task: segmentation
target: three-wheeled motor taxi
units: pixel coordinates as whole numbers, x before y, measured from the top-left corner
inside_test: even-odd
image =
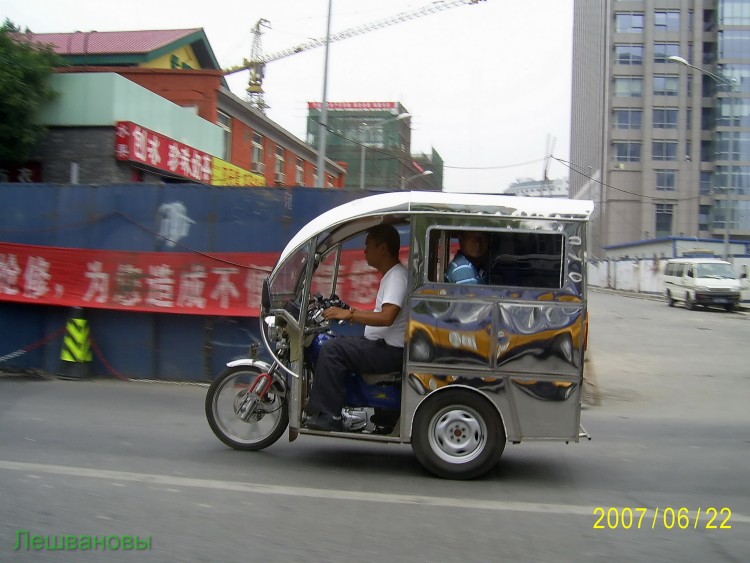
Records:
[[[290,442],[301,434],[411,444],[416,457],[427,470],[440,477],[460,479],[479,477],[496,465],[507,441],[544,440],[578,441],[587,435],[580,425],[583,362],[587,338],[586,261],[586,227],[594,205],[588,201],[440,192],[390,192],[358,199],[328,211],[307,224],[289,242],[263,286],[261,332],[272,361],[250,358],[235,360],[209,387],[205,405],[209,426],[222,441],[235,449],[258,450],[271,446],[289,428]],[[395,226],[401,236],[401,260],[408,268],[407,323],[402,370],[396,373],[350,375],[348,380],[342,431],[324,432],[304,429],[305,403],[315,382],[315,360],[327,340],[357,328],[325,320],[321,311],[332,305],[372,309],[380,277],[362,258],[367,230],[383,222]],[[458,234],[465,230],[485,232],[490,241],[485,263],[488,284],[446,283],[445,270],[458,247]]]

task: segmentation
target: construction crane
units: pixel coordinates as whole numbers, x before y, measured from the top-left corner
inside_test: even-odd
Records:
[[[265,19],[259,19],[253,28],[253,39],[250,59],[243,59],[243,64],[225,70],[225,75],[233,74],[245,70],[250,70],[247,91],[250,105],[264,112],[267,107],[263,98],[264,92],[262,86],[266,64],[292,55],[326,45],[326,37],[311,40],[293,47],[285,49],[269,55],[263,55],[261,38],[265,28],[270,29],[270,22]],[[486,0],[441,0],[411,11],[405,11],[384,19],[350,28],[329,36],[329,43],[352,37],[400,23],[463,5],[477,4]]]

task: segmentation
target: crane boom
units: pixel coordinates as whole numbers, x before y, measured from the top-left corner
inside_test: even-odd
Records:
[[[267,55],[261,55],[261,41],[262,27],[270,27],[268,20],[261,19],[256,24],[253,30],[253,46],[250,60],[244,59],[243,64],[227,69],[223,72],[227,75],[249,69],[251,70],[248,88],[251,104],[263,111],[266,107],[262,97],[262,82],[265,64],[302,52],[326,45],[326,37],[319,38]],[[346,29],[332,35],[328,39],[328,43],[345,39],[431,14],[443,11],[457,6],[477,4],[486,0],[440,0],[410,11],[405,11],[384,19]]]

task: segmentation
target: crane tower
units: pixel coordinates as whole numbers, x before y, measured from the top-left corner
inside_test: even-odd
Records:
[[[262,18],[256,22],[252,32],[253,38],[250,60],[244,59],[243,64],[224,70],[226,75],[250,69],[247,91],[250,104],[264,113],[267,106],[263,98],[264,92],[262,86],[266,63],[275,61],[305,51],[326,45],[326,37],[319,38],[267,55],[263,55],[261,38],[264,28],[270,29],[270,22]],[[340,32],[330,35],[328,42],[338,41],[438,12],[458,6],[476,4],[486,0],[443,0],[434,2],[411,11],[405,11],[384,19],[346,29]]]

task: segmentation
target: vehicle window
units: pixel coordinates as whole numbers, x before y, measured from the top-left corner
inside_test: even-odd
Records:
[[[722,263],[706,263],[697,265],[698,277],[703,278],[732,279],[737,279],[730,265]]]
[[[687,272],[687,276],[692,278],[693,276],[694,278],[694,271],[692,266],[689,266]]]
[[[486,274],[484,278],[491,285],[544,288],[561,288],[563,276],[564,246],[565,239],[561,233],[477,230],[465,229],[434,228],[429,230],[428,253],[428,280],[434,282],[447,282],[446,273],[451,261],[455,260],[459,252],[459,237],[461,233],[481,231],[488,239],[486,255],[480,258],[474,257],[470,261],[478,272]]]
[[[335,277],[337,264],[338,254],[336,251],[332,251],[322,258],[314,271],[311,286],[311,295],[319,294],[325,297],[329,297],[333,293],[337,293],[333,288],[333,281]]]
[[[301,310],[300,305],[300,298],[304,291],[304,284],[306,268],[310,254],[311,246],[309,242],[303,245],[286,258],[284,262],[269,279],[270,304],[272,309],[284,309],[298,321]]]

